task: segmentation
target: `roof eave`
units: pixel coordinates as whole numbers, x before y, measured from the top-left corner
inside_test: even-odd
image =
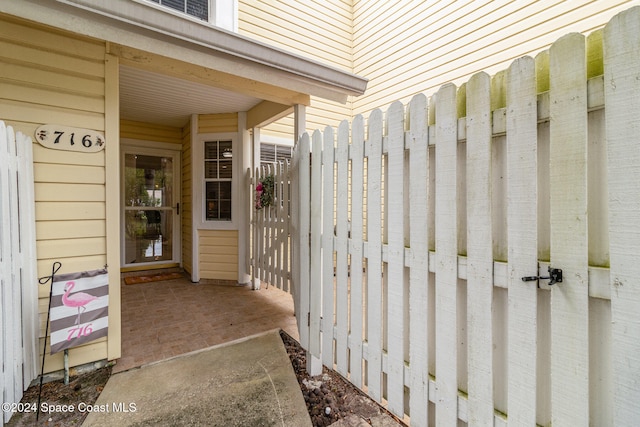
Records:
[[[135,0],[111,0],[107,2],[96,0],[22,0],[18,1],[0,2],[0,11],[26,19],[100,39],[125,45],[131,43],[133,35],[138,35],[141,40],[133,40],[137,48],[158,49],[166,53],[173,48],[173,56],[181,55],[180,59],[261,82],[275,85],[335,101],[346,102],[348,96],[358,96],[364,93],[368,80],[362,77],[274,47],[217,27],[182,14],[177,14],[156,6],[152,3]]]

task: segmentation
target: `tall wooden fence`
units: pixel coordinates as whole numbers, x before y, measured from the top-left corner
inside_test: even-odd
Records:
[[[587,38],[576,33],[565,36],[535,58],[523,57],[493,78],[481,72],[459,87],[448,83],[429,99],[419,94],[406,106],[396,101],[384,114],[378,110],[337,127],[302,135],[292,161],[296,174],[295,261],[301,340],[310,355],[342,374],[400,417],[408,415],[412,426],[504,425],[635,426],[640,418],[640,13],[639,7],[616,16],[603,30]]]
[[[37,281],[35,243],[35,214],[32,153],[32,142],[30,138],[20,133],[15,134],[13,129],[0,120],[0,367],[0,392],[2,392],[2,402],[8,404],[20,402],[23,392],[37,375],[37,342],[39,322],[37,308]],[[9,420],[12,414],[3,405],[3,416],[0,420],[0,425]]]

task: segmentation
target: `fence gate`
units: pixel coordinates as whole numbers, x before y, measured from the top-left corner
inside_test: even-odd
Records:
[[[526,426],[635,426],[640,418],[640,141],[640,7],[616,15],[603,30],[588,36],[568,34],[535,58],[523,57],[493,78],[478,72],[462,87],[446,84],[431,99],[417,94],[407,105],[395,102],[383,113],[375,109],[366,120],[362,117],[300,137],[292,160],[298,186],[294,220],[294,277],[298,279],[300,341],[312,357],[318,358],[401,417],[408,415],[412,426]]]
[[[275,286],[283,291],[291,293],[290,270],[291,263],[290,222],[290,168],[288,160],[267,164],[257,168],[250,183],[250,192],[253,196],[252,202],[254,206],[249,210],[253,213],[251,220],[252,229],[250,246],[251,250],[250,258],[252,278],[255,287],[259,287],[261,282]],[[271,196],[267,205],[263,205],[265,199],[260,197],[263,193]]]
[[[16,403],[20,401],[24,391],[37,376],[38,337],[37,284],[35,241],[35,213],[33,175],[32,144],[31,138],[19,133],[15,134],[13,129],[0,120],[0,364],[2,368],[0,379],[0,389],[3,403]],[[9,420],[12,412],[4,412],[0,426]]]

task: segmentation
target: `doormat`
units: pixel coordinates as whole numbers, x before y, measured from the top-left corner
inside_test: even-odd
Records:
[[[147,275],[126,277],[124,280],[126,285],[130,285],[142,283],[147,283],[151,282],[160,281],[171,280],[185,277],[180,273],[174,272],[172,273],[160,273]]]

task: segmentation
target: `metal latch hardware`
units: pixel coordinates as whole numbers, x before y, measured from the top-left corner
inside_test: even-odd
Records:
[[[563,274],[562,269],[553,268],[549,267],[548,269],[549,275],[548,277],[538,276],[528,276],[522,277],[522,281],[531,281],[546,280],[550,280],[549,285],[554,285],[555,283],[559,283],[563,282]]]

